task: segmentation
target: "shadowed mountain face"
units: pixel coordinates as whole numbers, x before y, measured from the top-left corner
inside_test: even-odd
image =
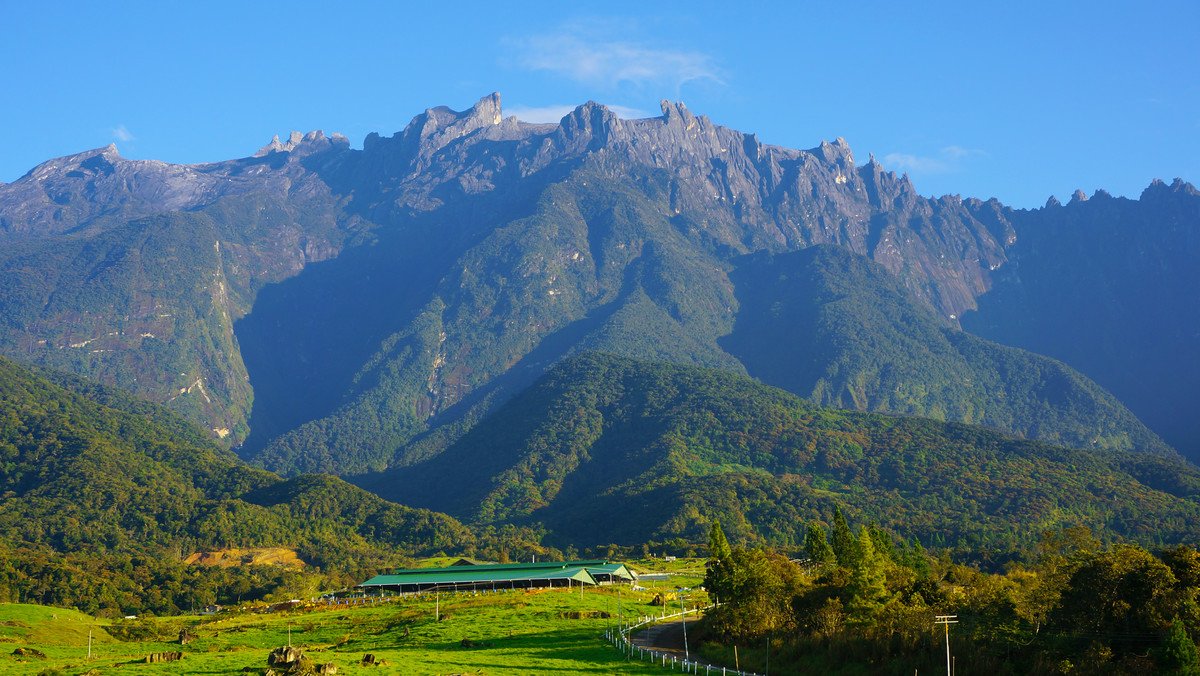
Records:
[[[441,511],[476,524],[542,525],[566,542],[584,545],[703,539],[714,519],[739,540],[798,546],[809,521],[825,519],[839,503],[861,522],[877,521],[887,529],[940,546],[1018,548],[1045,529],[1066,523],[1086,524],[1095,532],[1148,541],[1195,537],[1200,473],[1193,467],[1162,456],[1105,450],[1073,450],[1013,438],[998,432],[955,423],[818,408],[796,396],[728,372],[584,353],[563,361],[438,456],[370,478],[364,486],[392,499]]]
[[[1175,455],[1173,451],[1107,392],[1067,365],[1026,351],[993,343],[941,324],[926,307],[916,302],[895,277],[875,264],[840,247],[823,245],[788,254],[748,256],[733,274],[740,306],[734,332],[720,342],[745,365],[749,374],[768,384],[801,394],[824,406],[895,413],[972,423],[1075,448],[1107,448]]]
[[[390,139],[371,135],[360,151],[318,132],[273,141],[251,158],[187,167],[121,159],[112,147],[48,162],[0,190],[1,351],[125,387],[196,419],[258,464],[287,473],[321,470],[351,475],[414,462],[438,454],[485,415],[567,355],[586,349],[749,373],[826,404],[971,421],[1077,446],[1170,452],[1105,392],[1062,365],[977,342],[952,328],[990,289],[1002,294],[1019,252],[1021,273],[1042,261],[1044,247],[1023,248],[1025,230],[1057,231],[1060,208],[1015,213],[994,201],[921,198],[909,182],[871,160],[859,167],[844,140],[801,151],[771,146],[664,101],[662,117],[623,121],[599,104],[585,103],[557,124],[528,124],[502,117],[498,94],[465,111],[428,109]],[[839,264],[865,289],[854,301],[796,297],[816,290],[777,284],[778,271],[798,264],[788,256],[818,244],[835,244],[866,259]],[[1130,236],[1197,253],[1189,185],[1162,197],[1184,234],[1146,230]],[[806,344],[807,363],[781,347],[803,318],[824,317]],[[1148,335],[1179,335],[1194,361],[1198,336],[1175,330],[1176,317],[1157,316]],[[1148,290],[1167,280],[1149,264],[1131,270]],[[1150,338],[1128,354],[1128,363],[1165,344]],[[1033,325],[1046,313],[1011,303]],[[1091,367],[1057,356],[1089,376]],[[882,341],[863,341],[864,325]],[[1102,336],[1104,325],[1083,323]],[[822,283],[834,284],[836,265]]]
[[[1195,415],[1200,397],[1200,269],[1196,263],[1200,250],[1200,191],[1178,179],[1174,184],[1153,183],[1136,202],[1099,192],[1089,200],[1078,194],[1066,207],[1053,202],[1043,210],[1004,212],[1020,235],[1008,252],[1012,262],[1004,268],[993,289],[979,299],[979,309],[963,318],[964,327],[980,336],[1058,358],[1080,370],[1123,400],[1136,414],[1169,443],[1192,459],[1200,459],[1200,417]]]

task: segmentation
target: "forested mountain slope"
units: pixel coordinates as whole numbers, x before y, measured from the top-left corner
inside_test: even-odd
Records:
[[[820,244],[798,252],[745,257],[731,275],[740,306],[733,332],[719,342],[745,365],[748,373],[761,381],[801,395],[822,406],[905,414],[977,424],[1052,443],[1077,448],[1103,448],[1177,455],[1109,393],[1061,362],[975,337],[939,322],[929,309],[915,301],[895,276],[876,264],[841,247]]]
[[[874,520],[891,531],[935,545],[1013,548],[1047,528],[1084,524],[1100,535],[1151,543],[1189,541],[1200,535],[1200,471],[1179,461],[1146,454],[1065,449],[956,423],[818,408],[796,396],[726,372],[587,353],[561,363],[434,459],[374,476],[369,486],[382,494],[482,524],[542,524],[563,541],[586,545],[672,539],[703,540],[714,518],[739,540],[799,545],[808,521],[825,519],[839,505],[862,524]]]
[[[445,515],[393,505],[333,477],[302,476],[287,481],[262,470],[251,468],[163,409],[66,376],[59,381],[84,393],[78,394],[34,375],[11,361],[0,358],[0,549],[20,548],[66,555],[79,552],[182,557],[193,551],[231,547],[283,546],[300,549],[318,565],[359,566],[361,562],[385,560],[395,555],[468,545],[474,538],[465,527]],[[84,395],[94,396],[118,408],[98,403]]]

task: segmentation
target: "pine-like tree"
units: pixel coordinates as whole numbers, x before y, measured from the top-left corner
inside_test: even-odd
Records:
[[[886,561],[876,550],[870,529],[863,526],[856,544],[856,563],[852,572],[850,590],[853,595],[849,608],[854,614],[865,615],[879,608],[887,597],[886,580]]]
[[[904,561],[904,565],[915,572],[919,579],[926,579],[932,577],[932,572],[928,557],[918,538],[914,537],[912,546],[905,551]]]
[[[804,548],[807,556],[816,564],[823,566],[834,562],[835,558],[834,553],[828,542],[824,529],[815,522],[811,522],[808,527],[805,539]]]
[[[710,532],[709,541],[710,559],[705,576],[704,586],[708,592],[719,600],[725,598],[729,598],[732,592],[734,572],[733,553],[723,532],[718,521],[714,520]]]
[[[1156,663],[1161,673],[1180,674],[1195,674],[1200,673],[1200,657],[1198,653],[1196,644],[1190,638],[1182,621],[1177,617],[1173,622],[1170,629],[1161,646],[1154,651]]]
[[[710,558],[719,561],[728,560],[732,554],[731,549],[720,525],[719,520],[715,520],[710,528],[709,545]]]
[[[854,569],[856,556],[854,539],[846,520],[839,506],[835,508],[832,536],[832,549],[839,566]]]

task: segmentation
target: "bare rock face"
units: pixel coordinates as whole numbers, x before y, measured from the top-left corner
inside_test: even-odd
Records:
[[[443,108],[428,109],[392,138],[368,137],[362,153],[344,161],[340,169],[354,175],[335,179],[363,187],[358,196],[374,203],[373,212],[380,221],[443,207],[452,196],[492,193],[503,203],[506,194],[520,194],[517,186],[564,163],[586,161],[621,177],[633,166],[665,171],[671,178],[671,207],[676,214],[702,222],[709,242],[739,253],[792,250],[821,243],[836,243],[876,260],[904,278],[917,295],[951,325],[992,285],[992,271],[1006,263],[1004,248],[1012,230],[986,203],[953,197],[932,200],[918,196],[908,177],[887,172],[874,158],[859,168],[847,142],[840,138],[805,151],[763,144],[756,136],[725,128],[689,111],[683,103],[661,102],[661,117],[624,121],[602,105],[589,101],[562,118],[558,125],[529,124],[501,117],[498,94],[493,94],[462,113]]]
[[[265,157],[273,153],[292,153],[300,157],[335,148],[348,148],[349,142],[346,136],[336,133],[327,139],[321,129],[304,134],[296,131],[291,132],[287,141],[281,143],[278,135],[274,136],[271,142],[259,149],[252,157],[258,158]]]
[[[102,217],[122,218],[193,206],[207,195],[230,190],[233,186],[222,186],[220,179],[203,171],[202,166],[175,165],[154,161],[127,160],[119,156],[115,144],[106,147],[44,162],[13,183],[0,188],[0,236],[44,236],[74,230]]]
[[[338,133],[327,139],[321,130],[302,135],[295,131],[285,143],[276,138],[252,157],[210,164],[182,165],[150,160],[129,160],[121,157],[114,145],[44,162],[11,184],[0,184],[0,240],[44,237],[69,232],[97,232],[121,225],[129,219],[152,214],[199,208],[230,196],[264,193],[289,199],[301,207],[314,196],[328,193],[314,173],[302,166],[301,161],[315,154],[338,155],[348,149],[348,140]]]

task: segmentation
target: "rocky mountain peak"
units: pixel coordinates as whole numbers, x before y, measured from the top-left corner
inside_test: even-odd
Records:
[[[897,209],[910,210],[914,208],[920,198],[906,173],[898,177],[894,172],[889,172],[876,159],[874,155],[870,153],[868,162],[861,167],[857,171],[873,207],[883,210]]]
[[[583,152],[587,150],[595,150],[606,145],[611,133],[620,121],[618,117],[606,107],[594,101],[590,101],[577,107],[560,121],[559,135],[563,141],[563,147],[570,152]]]
[[[252,157],[263,157],[275,152],[295,153],[299,155],[306,155],[325,150],[333,146],[349,147],[349,141],[344,135],[336,133],[327,138],[321,129],[302,134],[297,131],[291,132],[286,141],[281,142],[279,136],[275,135],[270,142],[258,150]]]
[[[1196,196],[1200,194],[1196,187],[1180,178],[1175,178],[1173,182],[1168,186],[1165,182],[1159,179],[1154,179],[1141,194],[1140,199],[1145,200],[1148,198],[1157,199],[1169,198],[1172,194],[1180,194]]]
[[[84,166],[91,167],[98,167],[106,165],[110,168],[114,161],[121,159],[116,145],[111,143],[104,147],[50,160],[39,164],[22,177],[34,180],[42,180],[59,173],[74,170]]]
[[[373,153],[391,147],[399,146],[403,169],[400,173],[421,171],[429,166],[434,155],[453,142],[478,130],[500,125],[502,121],[500,93],[495,92],[482,98],[470,109],[463,111],[455,111],[445,106],[430,108],[413,118],[403,131],[386,140],[375,133],[368,135],[364,141],[364,152]]]
[[[853,168],[855,164],[853,154],[849,145],[845,139],[841,137],[837,137],[833,143],[822,140],[821,144],[815,149],[812,152],[820,157],[827,162]]]
[[[432,153],[456,139],[482,128],[499,124],[502,120],[500,94],[496,92],[482,98],[471,108],[465,111],[457,112],[443,106],[429,109],[414,118],[403,132],[403,137],[419,141],[423,152]]]
[[[688,128],[695,123],[696,117],[688,110],[683,102],[677,102],[673,103],[665,99],[660,102],[660,107],[663,113],[662,118],[667,124],[681,124]]]

